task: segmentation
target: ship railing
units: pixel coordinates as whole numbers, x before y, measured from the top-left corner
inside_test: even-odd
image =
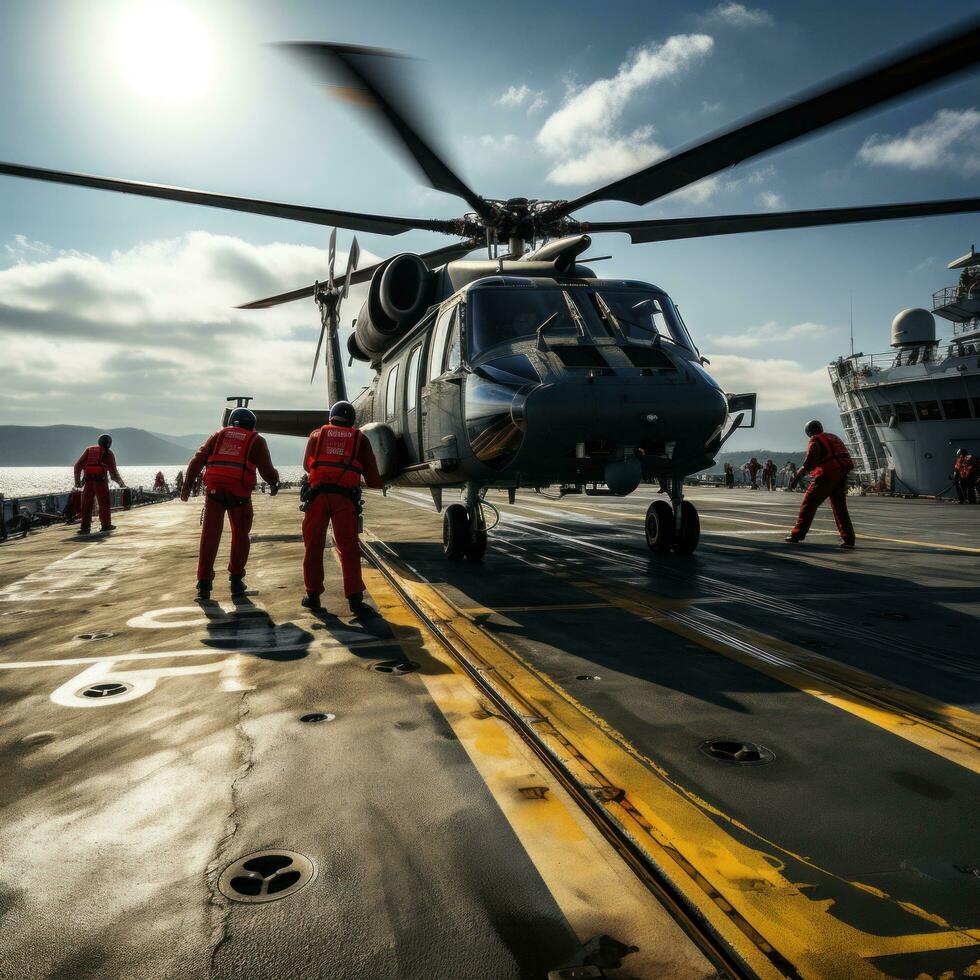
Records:
[[[975,300],[980,299],[980,280],[976,280],[971,283],[946,287],[933,293],[933,311],[939,310],[947,306],[955,304],[965,300]]]
[[[936,343],[918,346],[899,351],[893,351],[869,355],[857,355],[839,358],[830,365],[831,379],[847,384],[859,384],[873,379],[876,374],[898,367],[942,362],[952,358],[974,358],[980,367],[980,340],[954,341],[946,345]]]

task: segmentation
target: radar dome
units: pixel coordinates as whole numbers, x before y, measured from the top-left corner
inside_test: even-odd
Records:
[[[936,339],[935,317],[927,310],[920,308],[910,308],[902,311],[896,315],[892,322],[891,335],[891,346],[900,347],[934,343]]]

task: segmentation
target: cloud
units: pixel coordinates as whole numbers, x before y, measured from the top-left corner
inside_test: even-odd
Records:
[[[237,311],[234,305],[324,277],[326,249],[282,243],[255,245],[234,237],[195,232],[177,238],[147,242],[105,257],[62,251],[16,238],[6,252],[18,252],[17,263],[0,271],[0,343],[4,352],[4,381],[0,388],[0,416],[4,421],[51,422],[70,418],[80,423],[145,425],[164,431],[192,431],[214,423],[231,388],[251,391],[268,407],[317,407],[325,397],[322,384],[309,388],[309,370],[320,320],[312,302],[299,302],[263,311]],[[356,312],[367,287],[354,288],[344,310],[344,319]],[[356,390],[364,379],[352,376],[351,387]],[[337,264],[343,269],[347,254],[340,253]],[[375,259],[362,251],[363,266]]]
[[[713,45],[712,37],[701,34],[670,36],[661,46],[651,45],[635,50],[612,77],[598,79],[583,87],[570,86],[562,105],[545,120],[536,137],[537,144],[554,162],[548,177],[552,182],[566,184],[613,179],[649,164],[664,154],[664,149],[652,139],[653,127],[645,126],[625,134],[616,130],[617,125],[635,95],[653,83],[674,78],[700,61],[710,53]]]
[[[480,144],[482,147],[496,151],[505,151],[510,150],[517,146],[520,141],[518,136],[511,133],[500,136],[489,134],[482,135],[479,139]]]
[[[832,391],[826,367],[809,371],[792,359],[757,359],[738,355],[716,354],[711,357],[710,373],[726,391],[737,392],[757,391],[760,410],[779,411],[826,403],[832,399]]]
[[[972,107],[962,110],[944,109],[937,111],[932,118],[898,135],[874,134],[865,140],[858,154],[860,161],[873,166],[890,166],[915,171],[934,169],[948,169],[969,177],[980,172],[980,111]]]
[[[763,324],[750,327],[737,334],[730,334],[708,338],[712,348],[719,347],[733,349],[753,349],[774,344],[811,340],[828,336],[836,332],[836,327],[806,321],[785,328],[773,320]]]
[[[506,108],[526,107],[526,111],[529,116],[545,107],[548,103],[543,91],[535,91],[523,83],[519,86],[509,86],[495,101],[496,105]]]
[[[547,175],[550,182],[561,185],[577,185],[611,180],[628,173],[640,170],[666,155],[666,150],[652,139],[653,127],[643,127],[624,137],[611,138],[596,136],[588,149],[557,164]]]
[[[756,196],[756,203],[765,210],[776,210],[784,206],[784,199],[778,194],[771,191],[763,191]]]
[[[758,8],[753,9],[736,2],[723,2],[714,7],[705,15],[705,19],[710,22],[721,22],[733,27],[741,28],[765,26],[771,26],[774,22],[772,15],[767,11]]]

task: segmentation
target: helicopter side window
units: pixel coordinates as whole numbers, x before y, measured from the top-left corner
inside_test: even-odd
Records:
[[[411,411],[416,408],[419,383],[419,371],[422,346],[418,345],[412,351],[409,358],[406,377],[406,390],[405,399],[407,411]]]
[[[443,367],[447,336],[454,319],[456,309],[454,305],[440,314],[437,320],[433,337],[430,347],[428,380],[432,380],[443,373]]]
[[[392,419],[395,414],[397,385],[399,370],[399,366],[397,363],[390,368],[386,383],[385,406],[385,412],[386,420]]]

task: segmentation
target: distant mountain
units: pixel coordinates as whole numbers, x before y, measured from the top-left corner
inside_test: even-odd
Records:
[[[301,465],[305,441],[298,437],[273,435],[265,434],[264,437],[268,444],[273,461],[276,466]],[[167,440],[185,448],[188,452],[188,459],[204,442],[211,435],[200,433],[174,436],[160,433],[152,433],[162,439]]]
[[[0,425],[0,466],[72,466],[85,448],[96,443],[100,434],[107,430],[84,426],[63,425],[45,426],[26,426]],[[188,449],[168,439],[142,429],[113,427],[109,430],[113,438],[112,449],[120,466],[187,463]]]

